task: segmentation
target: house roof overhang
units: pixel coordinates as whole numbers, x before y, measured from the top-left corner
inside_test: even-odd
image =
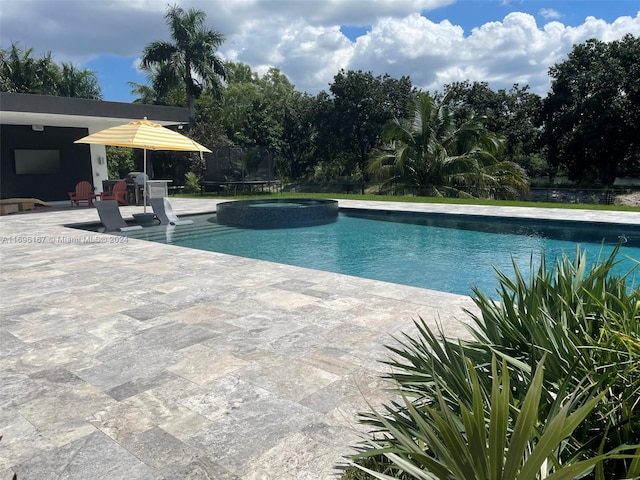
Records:
[[[178,125],[188,123],[188,108],[130,103],[125,103],[43,95],[0,92],[0,124],[11,125],[34,125],[87,128],[91,131],[95,131],[144,118],[165,126]]]

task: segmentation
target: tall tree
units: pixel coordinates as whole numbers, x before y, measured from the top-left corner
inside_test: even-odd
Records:
[[[85,69],[79,69],[69,63],[62,63],[59,82],[58,83],[58,94],[61,96],[85,98],[98,100],[102,98],[101,91],[96,75],[92,71]]]
[[[58,64],[53,61],[52,53],[48,53],[40,58],[33,58],[33,48],[22,49],[17,43],[13,43],[9,49],[1,49],[0,54],[0,90],[5,92],[24,93],[97,99],[102,99],[101,91],[96,74],[88,69],[79,69],[69,63]]]
[[[374,77],[371,72],[353,71],[339,71],[329,89],[333,95],[333,117],[328,125],[329,133],[341,141],[342,151],[351,154],[351,165],[347,165],[345,173],[351,174],[356,168],[364,174],[371,149],[378,143],[380,132],[383,126],[392,119],[406,116],[412,93],[412,86],[409,78],[394,79],[388,75]]]
[[[462,119],[466,118],[472,113],[485,117],[484,124],[487,130],[501,135],[505,138],[504,151],[504,158],[518,163],[532,173],[539,173],[542,151],[539,128],[539,121],[542,104],[542,99],[537,95],[529,91],[529,87],[515,84],[508,91],[504,89],[493,91],[487,82],[474,82],[464,81],[446,85],[445,92],[452,92],[452,103],[457,106],[457,115]]]
[[[56,73],[50,62],[43,62],[33,57],[33,48],[23,50],[17,43],[13,43],[9,49],[4,49],[1,51],[0,78],[0,89],[5,92],[22,93],[42,93],[44,80],[43,76],[49,78],[55,77]],[[50,60],[51,56],[49,54],[46,58]]]
[[[250,83],[256,81],[258,76],[257,73],[252,72],[251,68],[249,65],[242,63],[237,63],[230,61],[226,61],[224,64],[226,74],[226,78],[228,83],[240,83],[245,82]]]
[[[317,128],[314,122],[314,112],[318,104],[317,99],[308,95],[295,91],[288,99],[283,108],[282,139],[280,156],[276,158],[277,171],[280,178],[286,178],[297,179],[303,177],[310,169],[313,164],[317,134]]]
[[[544,101],[544,136],[548,149],[549,163],[556,167],[563,166],[567,168],[570,178],[577,181],[597,179],[606,184],[612,184],[621,168],[640,174],[640,67],[640,39],[627,34],[622,40],[608,43],[593,39],[575,46],[564,61],[552,67],[549,73],[553,79],[550,93]]]
[[[295,93],[295,89],[285,76],[277,68],[271,68],[261,77],[251,71],[248,66],[241,64],[232,64],[232,72],[224,96],[222,104],[222,113],[228,136],[232,140],[236,143],[243,146],[261,146],[268,147],[275,152],[280,148],[284,111],[289,98]]]
[[[178,85],[183,85],[190,119],[191,126],[195,125],[195,100],[202,92],[205,87],[220,94],[222,90],[222,82],[226,76],[223,62],[216,56],[216,51],[224,41],[224,37],[221,33],[207,28],[204,23],[206,15],[202,10],[194,9],[185,10],[177,6],[171,6],[165,16],[174,43],[163,41],[154,41],[144,49],[141,63],[144,68],[157,68],[156,73],[158,77],[153,87],[161,90],[157,92],[161,96],[168,90]]]
[[[368,169],[389,181],[397,181],[417,187],[419,193],[432,196],[469,195],[477,196],[514,197],[518,191],[527,189],[527,180],[524,171],[514,163],[498,159],[502,141],[484,128],[481,117],[471,116],[461,121],[456,119],[455,109],[450,104],[453,95],[450,91],[439,103],[427,94],[420,94],[416,100],[413,118],[405,119],[395,119],[385,127],[381,138],[389,145],[387,151],[373,158]]]

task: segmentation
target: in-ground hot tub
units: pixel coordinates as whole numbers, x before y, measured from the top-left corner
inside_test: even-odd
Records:
[[[320,225],[336,221],[338,217],[338,204],[337,200],[321,199],[293,199],[242,200],[219,203],[216,208],[217,212],[217,223],[241,227],[254,228],[283,228]]]

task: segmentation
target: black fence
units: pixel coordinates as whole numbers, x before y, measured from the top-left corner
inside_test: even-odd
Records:
[[[609,205],[614,203],[616,195],[629,192],[609,189],[591,189],[569,188],[530,188],[529,192],[520,198],[523,200],[538,202],[589,204],[600,204]]]
[[[219,147],[213,149],[211,154],[207,154],[205,158],[205,172],[204,177],[200,184],[200,191],[201,195],[208,191],[229,194],[271,191],[278,191],[281,187],[280,181],[274,178],[273,155],[270,149],[263,147],[244,148],[240,147]]]
[[[263,147],[254,147],[250,148],[236,147],[219,147],[212,149],[212,154],[206,154],[205,159],[206,163],[205,168],[204,181],[209,182],[233,182],[256,181],[274,181],[273,155],[270,149]]]

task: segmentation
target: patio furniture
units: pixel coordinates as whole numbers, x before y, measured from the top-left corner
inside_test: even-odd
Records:
[[[145,173],[140,173],[136,175],[133,183],[134,187],[135,195],[135,201],[136,205],[141,205],[141,202],[145,202],[145,181],[148,181],[148,177]]]
[[[87,202],[87,206],[93,206],[93,199],[99,196],[93,193],[93,187],[90,182],[86,181],[82,181],[76,184],[74,192],[68,192],[72,207],[75,205],[80,207],[80,202],[85,201]]]
[[[114,185],[111,193],[105,192],[99,195],[101,201],[108,200],[114,200],[118,202],[118,204],[127,205],[129,204],[127,183],[123,180],[124,181],[119,181]]]
[[[193,224],[193,220],[180,220],[174,212],[168,198],[164,197],[162,198],[149,198],[150,203],[156,216],[160,221],[160,225],[184,225]]]
[[[121,215],[118,204],[116,200],[103,200],[96,202],[96,206],[100,220],[105,227],[105,232],[119,231],[123,232],[142,229],[143,227],[139,225],[134,225],[132,226],[128,225]]]
[[[0,215],[2,215],[19,212],[38,209],[51,206],[47,203],[37,198],[9,198],[0,200]]]
[[[74,143],[82,143],[108,145],[143,149],[143,172],[146,176],[147,162],[147,150],[192,151],[213,153],[209,149],[201,145],[190,138],[160,125],[149,121],[146,117],[142,120],[130,122],[126,124],[108,128],[94,133],[75,141]],[[144,185],[145,193],[143,198],[149,198],[147,181]],[[145,200],[143,213],[146,213],[147,202]]]

